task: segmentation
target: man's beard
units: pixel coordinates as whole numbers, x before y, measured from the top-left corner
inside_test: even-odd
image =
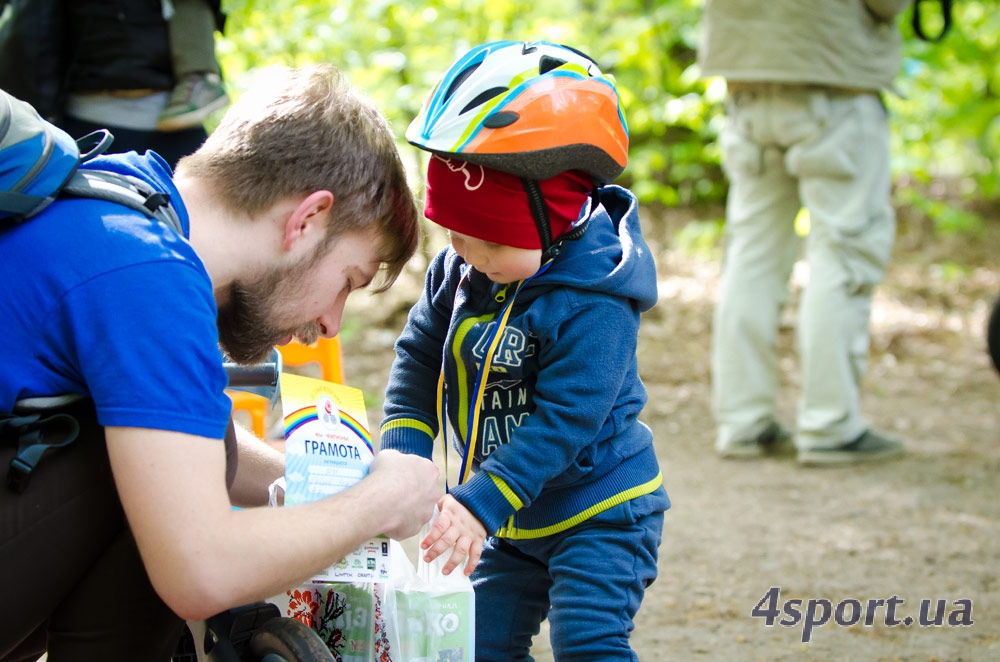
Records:
[[[306,274],[312,269],[319,255],[288,267],[273,269],[251,281],[236,280],[230,285],[226,301],[219,305],[217,320],[220,345],[230,360],[243,364],[250,364],[263,362],[270,358],[274,346],[291,334],[304,344],[312,344],[318,339],[320,331],[318,324],[314,320],[297,326],[279,318],[280,312],[288,301],[295,301],[302,291]]]

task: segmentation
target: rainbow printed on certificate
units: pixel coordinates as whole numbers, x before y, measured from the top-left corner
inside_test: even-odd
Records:
[[[356,483],[366,475],[374,454],[362,392],[356,388],[299,375],[282,373],[280,377],[280,390],[284,417],[286,466],[285,471],[286,488],[285,505],[306,503],[337,493]]]

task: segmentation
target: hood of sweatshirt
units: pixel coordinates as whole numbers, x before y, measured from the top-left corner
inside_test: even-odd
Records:
[[[657,280],[655,260],[642,235],[636,199],[629,191],[617,186],[606,186],[599,189],[598,203],[592,213],[587,230],[579,239],[565,241],[551,268],[534,279],[529,285],[541,287],[564,286],[633,300],[641,313],[651,309],[657,302]],[[581,216],[590,212],[595,203],[590,199],[581,211]]]

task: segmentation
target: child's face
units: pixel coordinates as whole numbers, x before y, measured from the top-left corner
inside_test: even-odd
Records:
[[[538,249],[524,249],[488,242],[453,231],[449,231],[452,247],[467,263],[496,283],[505,284],[529,278],[537,272],[541,265],[542,250]]]

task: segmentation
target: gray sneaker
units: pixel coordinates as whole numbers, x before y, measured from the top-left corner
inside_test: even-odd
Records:
[[[215,73],[188,74],[178,81],[172,92],[167,106],[159,116],[156,128],[161,131],[174,131],[199,126],[215,111],[225,107],[230,101],[224,89],[221,77]]]
[[[732,459],[751,459],[788,453],[792,451],[791,435],[776,422],[772,421],[764,430],[755,437],[729,443],[725,447],[717,449],[718,454],[723,458]]]
[[[834,448],[823,448],[800,450],[798,454],[798,463],[804,466],[842,466],[881,461],[900,457],[904,454],[902,441],[882,436],[868,429],[863,434],[853,441]]]

